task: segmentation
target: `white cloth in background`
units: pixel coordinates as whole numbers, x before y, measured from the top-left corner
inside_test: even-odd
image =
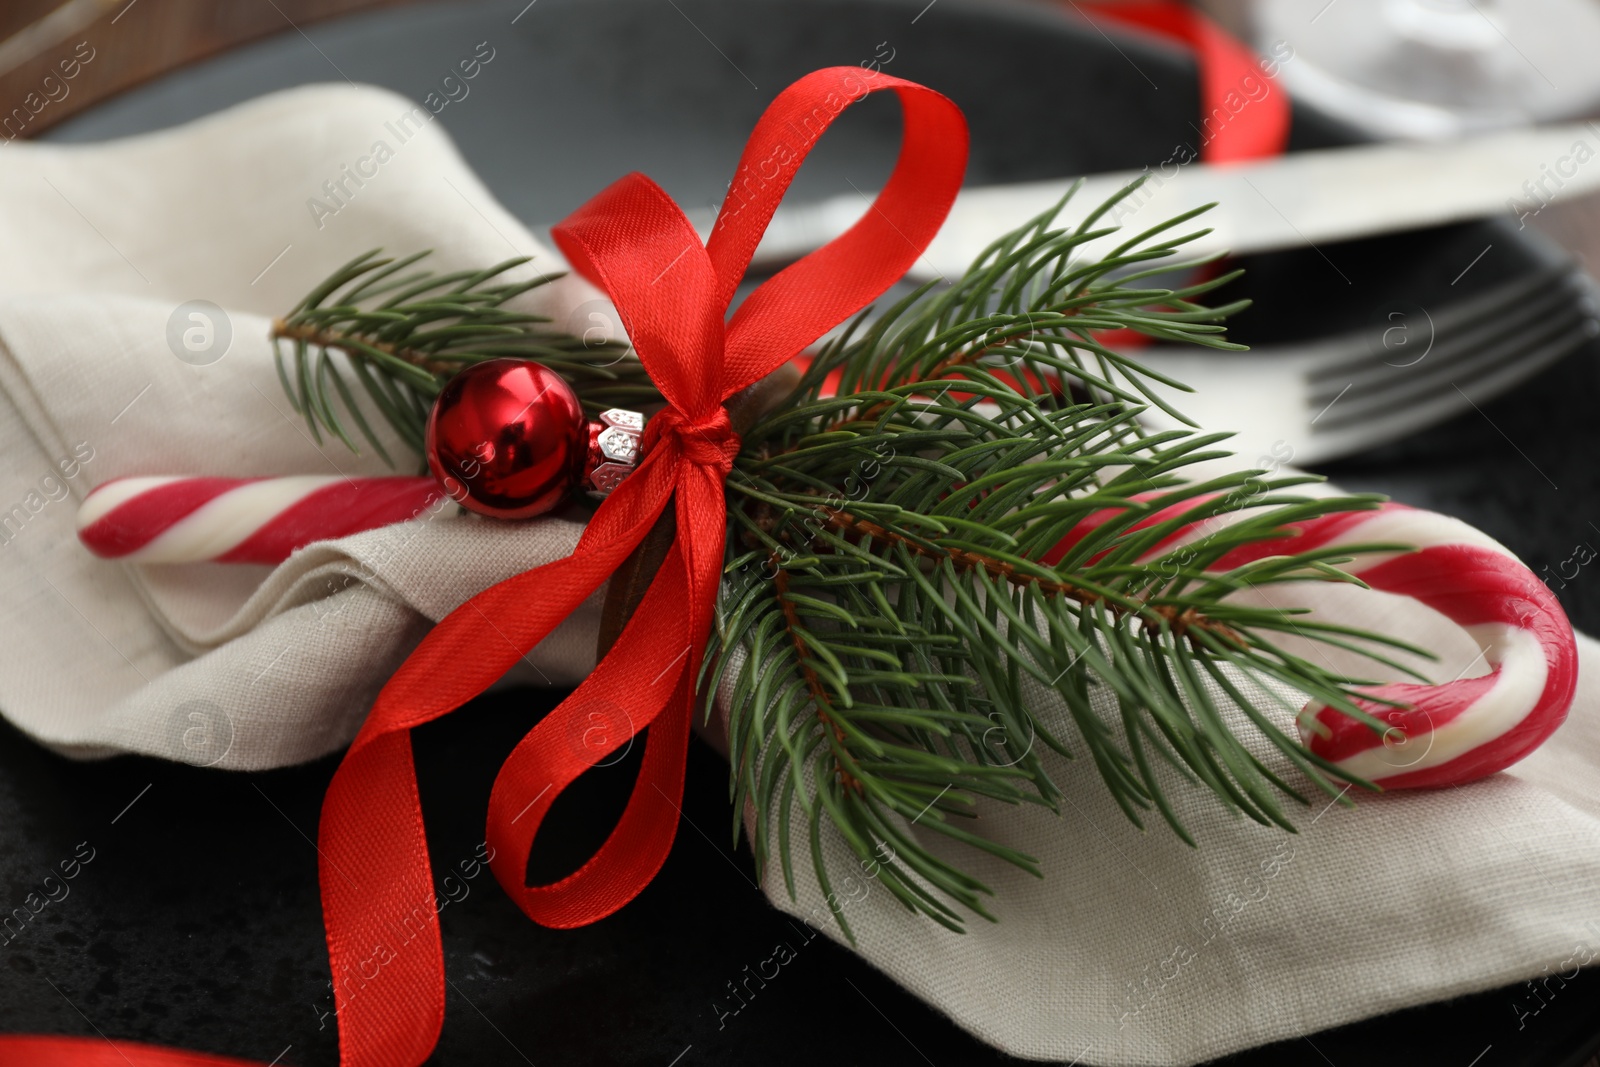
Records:
[[[532,271],[557,264],[487,193],[435,125],[413,121],[402,144],[393,127],[414,105],[386,92],[335,85],[279,93],[177,130],[107,145],[59,147],[11,143],[0,154],[0,495],[0,712],[39,742],[78,756],[139,752],[240,770],[286,765],[334,751],[354,734],[374,693],[434,620],[493,581],[570,552],[579,529],[558,519],[511,525],[451,517],[414,522],[310,548],[276,569],[234,566],[129,567],[91,558],[72,535],[75,506],[92,485],[129,474],[383,473],[382,462],[330,442],[316,447],[280,392],[266,326],[339,264],[376,245],[398,253],[434,247],[433,267],[451,270],[533,252]],[[1182,1064],[1411,1005],[1572,968],[1600,957],[1600,704],[1598,646],[1584,638],[1580,694],[1569,721],[1546,746],[1507,773],[1461,789],[1379,797],[1301,815],[1295,838],[1226,814],[1212,798],[1174,779],[1170,795],[1202,847],[1191,850],[1156,820],[1142,833],[1125,821],[1088,762],[1054,764],[1066,797],[1060,819],[1036,808],[984,807],[981,830],[1041,859],[1042,882],[968,849],[958,858],[993,887],[998,925],[978,920],[960,937],[910,915],[860,876],[837,840],[827,840],[835,882],[863,956],[986,1040],[1017,1055],[1082,1063]],[[1336,614],[1440,644],[1446,678],[1476,653],[1460,632],[1389,597],[1336,590]],[[524,679],[570,685],[593,666],[594,602],[531,654]],[[196,299],[224,308],[233,339],[226,355],[206,367],[179,360],[167,342],[173,310]],[[833,933],[804,848],[795,850],[800,903],[788,903],[776,868],[768,872],[777,905]],[[562,322],[595,291],[571,277],[529,294],[525,304]],[[343,179],[339,210],[315,217],[306,201]]]

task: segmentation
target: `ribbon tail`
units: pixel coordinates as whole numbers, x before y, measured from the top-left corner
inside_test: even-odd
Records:
[[[435,1046],[445,1013],[443,955],[409,729],[452,711],[489,687],[598,588],[645,533],[670,498],[675,464],[647,460],[596,513],[573,555],[512,577],[469,599],[435,627],[386,685],[329,786],[322,810],[319,835],[319,878],[341,1040],[341,1063],[349,1067],[415,1067]]]

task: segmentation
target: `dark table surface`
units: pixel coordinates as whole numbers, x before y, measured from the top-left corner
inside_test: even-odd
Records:
[[[1183,55],[1134,41],[1109,42],[1050,13],[944,2],[913,21],[923,3],[538,1],[362,16],[258,44],[128,94],[56,131],[55,140],[89,140],[167,125],[279,87],[346,76],[422,97],[464,49],[486,39],[503,51],[467,99],[440,116],[497,196],[529,224],[553,221],[623,170],[643,169],[692,207],[714,201],[749,127],[772,92],[815,65],[858,62],[894,49],[890,72],[934,85],[960,101],[974,124],[973,181],[1019,180],[1159,162],[1186,136],[1196,104],[1192,66]],[[306,1066],[338,1061],[312,845],[320,801],[337,759],[248,776],[130,757],[86,765],[59,758],[0,725],[0,904],[20,904],[48,870],[86,844],[94,855],[63,900],[51,903],[0,950],[0,1030],[108,1035]],[[550,931],[527,922],[484,873],[458,884],[443,914],[449,1015],[436,1064],[633,1064],[870,1062],[955,1064],[1010,1063],[842,949],[819,939],[738,1015],[720,1019],[713,1005],[728,982],[790,931],[752,883],[749,852],[729,849],[724,765],[697,740],[691,753],[683,827],[662,874],[629,908],[586,930]],[[1600,369],[1592,346],[1462,417],[1324,470],[1348,488],[1376,490],[1468,520],[1509,546],[1537,571],[1600,539]],[[1585,972],[1519,1027],[1511,989],[1487,992],[1244,1053],[1226,1064],[1577,1064],[1600,1043],[1600,973]],[[525,690],[491,695],[416,733],[419,772],[436,872],[475,855],[494,769],[560,694]],[[1327,311],[1314,264],[1256,261],[1265,301],[1237,324],[1245,338],[1312,329],[1321,313],[1367,318],[1380,301],[1413,296],[1405,275],[1343,297],[1343,311]],[[558,800],[533,877],[570,870],[595,847],[619,811],[634,767],[627,761],[584,778]],[[795,194],[811,196],[881,179],[894,145],[893,111],[863,105],[824,140]],[[1600,630],[1600,579],[1586,572],[1557,592],[1577,627]],[[1454,229],[1416,238],[1402,253],[1440,273],[1447,251],[1478,235]],[[1037,136],[1041,114],[1062,122],[1067,100],[1106,110],[1055,138]],[[1298,111],[1294,146],[1334,143],[1350,135]],[[1353,245],[1323,249],[1347,265],[1395,258]],[[1498,244],[1514,269],[1519,237]]]

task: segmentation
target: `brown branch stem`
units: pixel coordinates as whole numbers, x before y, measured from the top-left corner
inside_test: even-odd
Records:
[[[334,331],[292,324],[281,318],[273,321],[271,332],[273,338],[307,343],[318,347],[338,349],[350,355],[364,354],[353,342],[352,338]],[[358,340],[361,346],[376,349],[388,355],[433,373],[451,374],[460,369],[460,364],[431,359],[412,350],[383,342],[363,338]]]
[[[1012,563],[959,547],[931,549],[926,545],[837,508],[819,504],[816,511],[825,517],[830,528],[843,532],[859,534],[901,546],[921,558],[940,562],[948,560],[964,570],[981,570],[993,577],[1018,586],[1032,585],[1051,595],[1062,596],[1085,605],[1101,605],[1118,617],[1130,613],[1126,607],[1098,593],[1059,579],[1054,580],[1019,571]],[[1179,609],[1173,606],[1144,604],[1136,613],[1140,617],[1166,624],[1178,638],[1188,637],[1192,645],[1199,645],[1190,631],[1203,631],[1238,647],[1246,647],[1243,638],[1232,628],[1209,619],[1192,608]]]
[[[846,732],[831,718],[832,705],[824,688],[812,665],[811,657],[799,633],[800,624],[797,611],[787,595],[789,582],[787,572],[781,568],[779,559],[775,555],[771,561],[775,574],[773,579],[774,595],[784,615],[786,628],[791,637],[803,677],[815,703],[817,719],[832,730],[836,742],[842,747],[846,742]],[[860,783],[836,760],[836,773],[843,787],[860,793]]]

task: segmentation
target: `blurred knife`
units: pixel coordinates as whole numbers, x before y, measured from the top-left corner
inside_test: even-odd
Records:
[[[1197,163],[1089,176],[1057,220],[1056,227],[1071,227],[1144,172],[1147,183],[1095,225],[1119,224],[1122,232],[1084,246],[1086,255],[1103,254],[1133,234],[1198,206],[1217,205],[1190,225],[1213,230],[1184,248],[1185,255],[1256,252],[1333,242],[1484,217],[1503,211],[1520,220],[1558,197],[1567,198],[1600,188],[1600,126],[1590,123],[1504,131],[1450,142],[1389,143],[1293,153],[1257,162],[1216,165]],[[988,244],[1055,205],[1073,185],[1071,179],[963,189],[941,231],[912,273],[921,277],[958,276]],[[844,232],[867,209],[868,197],[852,193],[813,203],[779,206],[754,261],[767,268],[792,261]],[[689,215],[704,236],[714,218],[709,212]]]

